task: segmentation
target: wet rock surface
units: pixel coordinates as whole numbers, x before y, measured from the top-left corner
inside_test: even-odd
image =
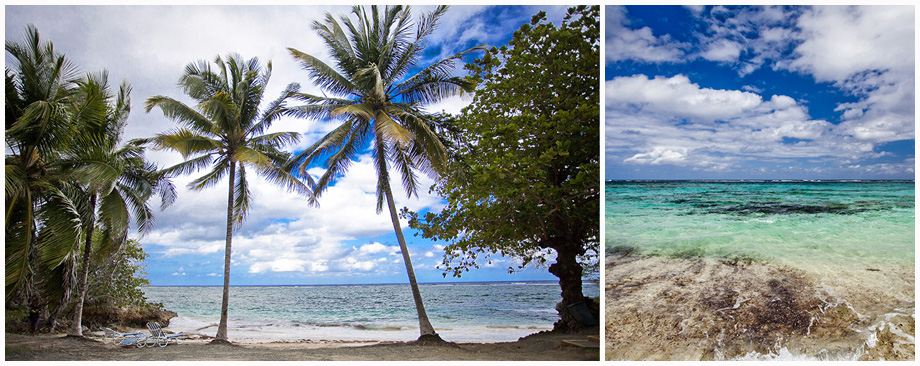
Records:
[[[913,316],[891,316],[883,320],[861,314],[848,302],[828,294],[804,273],[793,269],[759,263],[740,264],[708,259],[683,259],[638,256],[622,253],[607,257],[606,266],[606,318],[605,355],[608,360],[683,360],[772,359],[781,354],[787,358],[885,360],[906,360],[914,358]]]

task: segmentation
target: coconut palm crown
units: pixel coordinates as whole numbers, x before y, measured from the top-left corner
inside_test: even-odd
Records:
[[[82,313],[87,291],[87,285],[91,254],[97,250],[96,258],[104,258],[119,250],[126,241],[132,215],[137,229],[142,235],[153,229],[154,219],[153,213],[147,202],[155,193],[161,196],[163,209],[174,201],[175,191],[171,182],[155,166],[144,159],[144,147],[133,144],[121,145],[121,138],[130,110],[130,85],[124,81],[115,94],[111,93],[107,72],[89,74],[76,82],[77,87],[72,98],[73,110],[71,117],[80,132],[74,136],[71,144],[62,151],[59,164],[71,177],[83,223],[84,241],[82,257],[82,270],[78,273],[73,323],[68,335],[82,336]],[[96,248],[93,244],[94,236],[100,237]]]
[[[218,56],[214,62],[215,68],[205,61],[188,64],[178,84],[186,94],[198,102],[194,108],[172,98],[164,96],[150,97],[146,103],[146,112],[158,106],[165,116],[179,123],[179,128],[139,142],[154,144],[157,148],[177,151],[187,160],[163,170],[170,176],[192,173],[210,167],[210,171],[188,184],[191,190],[201,190],[214,186],[228,176],[228,195],[223,297],[220,321],[215,342],[226,342],[232,229],[243,223],[251,205],[252,194],[249,189],[246,167],[251,167],[267,180],[299,194],[308,195],[312,192],[307,185],[279,167],[290,156],[280,148],[298,140],[299,134],[292,132],[265,133],[272,123],[285,113],[286,100],[298,92],[299,84],[289,84],[280,97],[260,112],[260,107],[271,73],[271,62],[263,69],[256,57],[245,61],[238,55],[232,54],[225,60]]]
[[[34,297],[38,290],[34,275],[42,269],[56,269],[72,253],[82,234],[78,209],[66,190],[67,177],[55,166],[60,157],[60,150],[65,147],[76,129],[70,118],[71,97],[76,87],[77,68],[69,59],[55,51],[52,42],[42,40],[36,27],[29,25],[26,30],[24,42],[6,41],[5,49],[12,61],[5,69],[5,140],[7,153],[5,157],[5,202],[6,300],[18,294],[25,298]]]
[[[388,6],[381,12],[377,6],[371,6],[369,16],[366,9],[355,5],[350,16],[335,17],[327,13],[323,22],[315,21],[312,27],[324,41],[335,63],[331,66],[311,55],[289,47],[291,53],[309,73],[312,81],[323,89],[325,95],[298,94],[308,104],[292,108],[292,114],[303,118],[340,119],[343,123],[288,162],[287,167],[302,177],[308,178],[307,169],[315,162],[324,158],[325,171],[316,181],[312,197],[314,202],[335,178],[345,173],[351,161],[357,159],[370,143],[377,176],[377,213],[381,212],[386,200],[403,255],[418,312],[422,336],[436,334],[425,313],[393,201],[389,172],[391,165],[398,173],[408,196],[418,195],[419,183],[416,170],[434,177],[444,170],[446,155],[445,142],[439,134],[442,126],[437,119],[423,109],[425,105],[437,102],[444,98],[472,91],[475,85],[467,78],[450,75],[464,54],[486,47],[477,46],[423,67],[419,66],[428,37],[432,34],[440,17],[447,11],[447,6],[439,6],[434,11],[424,14],[413,25],[409,6]]]

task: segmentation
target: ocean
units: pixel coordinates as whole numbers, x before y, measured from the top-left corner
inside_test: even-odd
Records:
[[[228,334],[230,338],[297,339],[363,341],[413,341],[419,336],[417,315],[408,284],[378,284],[372,285],[260,286],[230,286]],[[558,317],[555,306],[561,299],[559,284],[554,281],[530,281],[526,282],[487,282],[419,284],[429,319],[442,339],[454,342],[487,342],[514,341],[521,337],[544,330],[550,330]],[[219,322],[222,287],[216,286],[160,287],[143,288],[150,301],[163,303],[166,309],[177,312],[178,316],[172,319],[168,329],[177,332],[188,332]],[[598,297],[600,286],[595,282],[585,280],[583,290],[586,296]],[[200,331],[211,336],[216,332],[216,326]]]
[[[887,327],[890,318],[914,318],[915,234],[915,189],[913,181],[606,181],[605,186],[605,247],[608,253],[631,252],[646,255],[674,258],[710,258],[737,263],[763,263],[796,269],[807,275],[827,301],[837,301],[855,310],[865,328],[851,331],[865,340],[865,344],[842,358],[857,357],[875,342],[876,330]],[[913,333],[903,338],[913,353]],[[753,355],[748,358],[763,359],[770,355]],[[820,349],[813,354],[794,357],[816,356]]]

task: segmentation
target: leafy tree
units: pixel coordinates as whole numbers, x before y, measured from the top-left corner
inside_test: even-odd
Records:
[[[118,250],[127,239],[130,218],[133,214],[138,231],[144,233],[152,229],[154,217],[146,202],[153,195],[159,193],[163,199],[162,209],[171,204],[176,195],[171,182],[158,172],[156,166],[144,160],[144,148],[134,144],[119,146],[122,133],[130,111],[130,85],[123,82],[115,96],[111,93],[106,72],[88,75],[77,82],[78,86],[72,98],[74,125],[78,126],[80,133],[73,138],[73,142],[62,154],[61,164],[76,184],[76,194],[81,197],[79,207],[82,215],[84,238],[81,270],[78,275],[78,291],[74,306],[74,320],[69,335],[82,337],[82,322],[83,306],[86,296],[89,264],[94,246],[92,242],[97,226],[99,230],[99,245],[95,247],[104,257]]]
[[[111,307],[130,306],[142,308],[156,307],[161,304],[150,304],[141,288],[151,285],[146,276],[144,262],[148,255],[137,240],[130,239],[109,255],[100,255],[100,250],[94,250],[93,259],[90,263],[86,295],[87,301],[90,305]],[[102,247],[102,235],[95,235],[93,242],[94,247]]]
[[[26,30],[24,42],[6,41],[6,51],[13,62],[5,68],[6,92],[5,96],[6,130],[5,204],[6,300],[16,297],[28,301],[37,297],[40,284],[60,284],[65,275],[61,266],[78,244],[82,233],[79,214],[76,205],[68,194],[67,179],[55,165],[60,157],[60,150],[68,144],[76,128],[68,117],[68,108],[75,85],[72,80],[77,76],[76,67],[64,56],[54,51],[52,42],[42,42],[36,27],[29,25]],[[42,281],[35,277],[50,277],[59,281]]]
[[[292,159],[288,166],[307,178],[306,168],[323,157],[327,170],[316,182],[312,199],[316,201],[332,180],[345,173],[351,161],[357,158],[370,142],[377,175],[377,213],[381,212],[386,202],[402,253],[419,319],[421,339],[440,340],[427,317],[397,215],[390,182],[391,165],[398,173],[408,196],[417,195],[419,182],[416,171],[434,175],[443,171],[446,164],[446,151],[438,131],[438,121],[422,109],[425,105],[472,89],[473,85],[468,79],[451,76],[454,62],[465,54],[482,47],[475,47],[429,65],[410,75],[418,66],[428,37],[435,29],[439,18],[448,10],[445,5],[420,17],[413,32],[409,7],[387,6],[382,15],[376,6],[371,6],[370,17],[365,9],[355,6],[352,11],[357,21],[345,15],[339,21],[328,12],[323,22],[315,21],[312,27],[324,40],[335,62],[334,67],[326,64],[318,58],[294,49],[289,50],[309,73],[312,80],[331,96],[300,95],[310,104],[292,109],[294,114],[304,118],[341,119],[342,124]]]
[[[580,328],[567,307],[586,301],[582,292],[583,264],[596,267],[599,235],[599,7],[578,6],[570,9],[559,28],[547,22],[543,11],[514,33],[509,45],[493,49],[468,67],[475,79],[481,83],[474,100],[455,121],[455,143],[447,172],[433,189],[449,203],[440,213],[429,212],[422,219],[414,212],[403,211],[410,219],[410,226],[420,231],[424,238],[449,241],[443,263],[456,277],[497,254],[521,258],[520,269],[531,263],[544,263],[549,250],[555,253],[556,262],[548,270],[559,278],[563,300],[558,307],[562,319],[554,328],[565,332]]]
[[[188,174],[211,166],[209,173],[192,181],[188,186],[192,190],[201,190],[214,186],[229,174],[223,292],[220,322],[214,343],[228,343],[227,328],[232,229],[243,223],[250,208],[251,195],[246,174],[246,166],[251,167],[268,180],[302,194],[310,194],[310,188],[287,172],[279,168],[290,156],[280,148],[298,140],[300,136],[294,132],[264,133],[278,117],[285,113],[285,102],[298,91],[299,86],[293,83],[287,86],[280,97],[260,113],[259,109],[271,72],[271,62],[264,70],[256,57],[245,61],[235,53],[225,60],[219,57],[215,59],[216,70],[204,61],[189,64],[179,82],[184,92],[198,102],[194,108],[172,98],[160,95],[149,98],[146,103],[146,112],[158,106],[167,118],[177,121],[183,127],[138,142],[152,143],[159,148],[180,152],[186,161],[163,170],[168,176]]]

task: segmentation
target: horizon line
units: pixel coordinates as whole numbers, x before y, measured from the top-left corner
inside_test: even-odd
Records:
[[[230,287],[288,287],[311,286],[355,286],[378,285],[408,285],[409,283],[403,283],[359,283],[325,284],[289,284],[267,285],[230,285]],[[462,284],[485,283],[511,283],[520,282],[524,283],[531,282],[539,282],[558,283],[558,280],[500,280],[496,281],[468,281],[446,282],[419,282],[419,284]],[[145,287],[223,287],[223,285],[150,285]],[[600,279],[583,279],[583,282],[598,282]]]
[[[717,178],[699,179],[667,179],[651,178],[615,179],[605,178],[605,182],[616,181],[703,181],[728,181],[751,182],[857,182],[890,181],[900,181],[904,182],[909,181],[913,182],[916,179],[898,179],[894,178],[886,179],[862,179],[858,178],[842,179],[780,179],[758,178],[752,178],[748,179],[742,178],[735,178],[721,179]]]

